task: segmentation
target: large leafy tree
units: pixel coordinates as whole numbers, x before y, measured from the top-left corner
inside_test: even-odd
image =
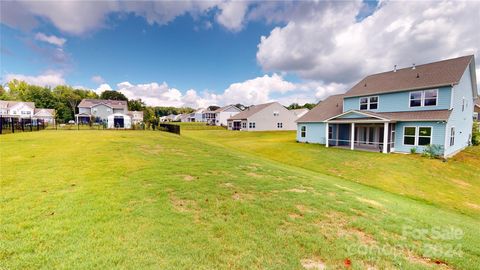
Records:
[[[146,105],[141,99],[137,99],[133,100],[133,99],[128,101],[128,109],[131,111],[141,111],[145,109]]]
[[[121,100],[128,101],[128,99],[125,95],[120,92],[112,90],[107,90],[103,92],[102,92],[100,96],[100,99],[115,100]]]

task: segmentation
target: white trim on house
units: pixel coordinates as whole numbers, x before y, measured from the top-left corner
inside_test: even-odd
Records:
[[[389,121],[391,120],[375,115],[367,113],[369,112],[354,110],[349,110],[345,112],[332,117],[325,120],[324,122],[327,122],[335,118],[337,118],[345,115],[352,112],[364,115],[370,117],[376,118],[385,121]],[[353,120],[349,118],[348,123],[349,123]],[[377,121],[375,120],[362,120],[365,121]],[[335,123],[340,123],[336,121],[335,121]],[[360,121],[359,119],[358,123]],[[342,120],[337,120],[340,121]]]
[[[376,97],[377,99],[377,108],[373,110],[375,110],[379,108],[380,99],[379,97],[381,96],[377,95],[372,95],[374,96],[363,96],[359,97],[359,105],[358,107],[360,111],[368,111],[373,109],[370,108],[371,102],[370,104],[370,99]],[[367,108],[368,109],[361,109],[361,104],[362,106],[361,99],[363,98],[367,98],[367,104],[366,102]]]
[[[419,140],[420,137],[428,137],[426,136],[420,136],[419,132],[420,132],[420,128],[430,128],[430,144],[432,143],[433,137],[433,126],[404,126],[403,128],[402,141],[402,145],[405,146],[410,147],[415,146],[413,147],[422,146],[422,147],[427,145],[420,145],[418,144]],[[414,140],[414,144],[413,145],[409,144],[405,144],[405,139],[404,141],[405,135],[405,129],[408,128],[415,128]],[[412,135],[408,135],[408,137],[412,137]]]

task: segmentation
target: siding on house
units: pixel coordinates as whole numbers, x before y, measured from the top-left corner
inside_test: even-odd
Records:
[[[446,134],[445,143],[445,155],[448,156],[453,154],[468,146],[471,140],[473,121],[474,103],[471,82],[471,76],[469,68],[467,67],[458,85],[454,86],[453,91],[453,109],[448,122],[447,122],[445,134]],[[450,132],[451,127],[455,127],[455,144],[450,147]],[[465,101],[465,106],[462,112],[462,104],[464,99]]]
[[[285,107],[278,103],[272,103],[271,105],[258,112],[254,114],[248,118],[248,122],[255,122],[255,128],[249,129],[247,123],[247,127],[249,131],[264,131],[287,130],[296,130],[296,125],[295,121],[297,118],[294,113],[286,109]],[[277,123],[282,123],[282,128],[277,128]],[[274,116],[274,112],[278,112],[278,116]]]
[[[319,122],[317,123],[298,123],[297,136],[297,141],[300,142],[316,143],[320,144],[324,144],[326,143],[325,136],[325,130],[326,124],[324,123]],[[306,135],[305,137],[301,137],[301,130],[304,125],[306,128]]]
[[[409,107],[410,99],[410,92],[417,91],[421,91],[423,90],[404,91],[402,92],[388,93],[376,95],[367,95],[362,97],[379,96],[378,108],[370,110],[368,111],[379,112],[413,111],[434,110],[450,109],[451,101],[451,87],[441,87],[439,88],[427,88],[422,90],[438,89],[438,98],[436,106],[414,107]],[[344,111],[353,110],[360,110],[360,97],[350,97],[344,99]]]
[[[91,115],[92,115],[101,119],[107,122],[108,116],[112,114],[112,108],[102,104],[94,106],[91,109]]]
[[[417,148],[417,153],[421,153],[426,148],[423,146],[412,146],[404,144],[404,128],[407,127],[423,127],[432,127],[432,133],[431,144],[441,145],[443,146],[445,142],[444,140],[445,136],[445,131],[446,123],[442,122],[397,122],[395,130],[395,152],[410,153],[410,148]]]

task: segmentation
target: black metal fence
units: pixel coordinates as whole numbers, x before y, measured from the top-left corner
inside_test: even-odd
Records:
[[[159,126],[158,130],[173,133],[180,135],[180,127],[179,125],[169,124],[159,124]]]
[[[4,134],[22,132],[29,132],[43,130],[48,124],[42,119],[22,118],[14,117],[10,117],[0,116],[0,134]]]

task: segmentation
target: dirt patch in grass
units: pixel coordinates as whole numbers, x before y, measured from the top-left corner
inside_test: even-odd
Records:
[[[435,269],[453,269],[455,268],[450,267],[446,262],[429,258],[419,256],[408,251],[406,257],[408,261],[415,264],[419,264],[430,267],[435,266]]]
[[[335,186],[344,190],[351,191],[355,191],[352,189],[341,185],[335,184]]]
[[[164,149],[161,145],[155,144],[157,145],[144,145],[140,146],[140,151],[146,154],[150,154],[157,155],[165,150]]]
[[[360,197],[356,197],[357,200],[361,202],[366,203],[373,206],[381,208],[383,208],[383,205],[380,203],[374,200],[364,198]]]
[[[184,199],[180,199],[177,197],[173,195],[170,195],[170,200],[175,210],[179,212],[189,212],[196,211],[197,209],[197,205],[195,201],[191,200]]]
[[[231,195],[233,196],[231,196],[233,200],[238,201],[249,200],[255,197],[251,194],[241,193],[236,191]]]
[[[458,185],[459,186],[463,188],[467,188],[471,187],[471,184],[466,182],[459,179],[453,179],[452,181]]]
[[[289,192],[298,193],[304,193],[308,191],[304,189],[293,188],[293,189],[286,190]]]
[[[303,259],[301,260],[301,264],[304,269],[311,270],[322,270],[326,269],[326,267],[325,263],[321,260],[317,258],[313,259]]]
[[[362,244],[368,245],[372,245],[377,243],[377,242],[373,237],[373,236],[369,234],[358,228],[348,228],[341,232],[346,232],[348,236],[353,236],[357,238]]]
[[[480,205],[472,203],[467,202],[467,203],[464,204],[470,208],[477,209],[475,210],[480,210]]]
[[[310,213],[314,211],[313,209],[308,207],[309,206],[301,205],[296,205],[296,208],[302,213]]]
[[[183,179],[188,182],[192,181],[196,179],[198,179],[198,177],[195,177],[191,175],[183,175]]]
[[[255,178],[259,178],[263,177],[263,175],[252,172],[250,172],[246,174],[248,175],[246,176],[254,177]]]
[[[289,213],[288,216],[292,219],[298,219],[303,218],[303,215],[302,214],[294,213]]]
[[[228,182],[224,183],[222,183],[221,186],[230,188],[235,186],[233,185],[235,184]]]

